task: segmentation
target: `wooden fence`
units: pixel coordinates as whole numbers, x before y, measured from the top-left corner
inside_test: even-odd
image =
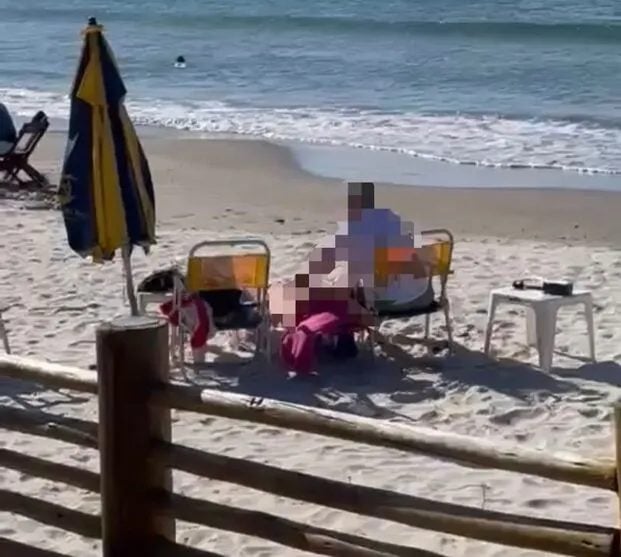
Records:
[[[0,490],[0,511],[14,513],[91,538],[102,538],[103,557],[127,557],[136,555],[181,556],[217,556],[213,552],[186,547],[175,542],[175,520],[179,520],[256,537],[316,554],[351,557],[440,557],[434,553],[413,547],[383,542],[305,524],[268,514],[175,494],[172,483],[172,469],[203,477],[232,483],[284,497],[399,523],[403,525],[505,545],[581,557],[620,556],[619,529],[484,510],[323,478],[174,444],[171,440],[171,408],[284,428],[449,460],[465,466],[496,468],[609,491],[618,492],[618,464],[621,460],[621,411],[615,411],[617,459],[595,460],[516,447],[505,448],[482,440],[271,400],[253,398],[170,383],[168,375],[168,340],[166,323],[153,318],[132,317],[99,326],[97,333],[97,373],[8,355],[0,357],[0,377],[31,381],[42,385],[98,394],[99,423],[6,406],[0,408],[0,428],[100,450],[100,474],[0,448],[0,466],[101,494],[101,516],[94,516],[8,490]],[[0,554],[24,557],[62,557],[57,553],[34,548],[0,537]]]

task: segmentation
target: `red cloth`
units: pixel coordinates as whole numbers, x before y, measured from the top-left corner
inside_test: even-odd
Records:
[[[160,309],[162,312],[174,326],[179,326],[180,322],[180,313],[185,314],[189,319],[183,319],[184,324],[191,323],[190,342],[192,349],[196,349],[205,346],[212,330],[212,325],[207,304],[196,294],[183,295],[181,299],[181,308],[174,308],[174,301],[169,301],[161,304]]]
[[[328,300],[308,302],[308,306],[303,313],[298,314],[300,317],[306,315],[298,324],[295,329],[285,333],[282,339],[280,353],[282,361],[292,370],[298,373],[307,374],[311,372],[315,359],[315,351],[317,340],[320,335],[333,335],[340,332],[349,332],[359,329],[360,323],[356,323],[349,313],[349,305],[347,301]],[[315,312],[309,315],[310,311]]]

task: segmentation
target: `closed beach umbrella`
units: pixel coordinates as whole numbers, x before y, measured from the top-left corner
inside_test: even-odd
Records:
[[[130,263],[132,246],[140,246],[147,252],[150,245],[155,243],[155,212],[153,186],[147,160],[124,105],[126,90],[108,43],[95,19],[91,18],[84,32],[84,43],[78,68],[72,90],[68,140],[59,191],[70,248],[83,256],[92,256],[93,261],[99,262],[112,259],[119,248],[122,252],[128,293],[132,314],[138,314]]]

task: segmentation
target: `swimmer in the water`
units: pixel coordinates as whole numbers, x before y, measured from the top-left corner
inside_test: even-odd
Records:
[[[175,68],[185,68],[186,66],[186,61],[184,57],[180,55],[176,59],[174,65]]]

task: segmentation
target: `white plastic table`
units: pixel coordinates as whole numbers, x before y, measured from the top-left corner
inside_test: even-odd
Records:
[[[545,371],[549,371],[552,363],[556,326],[556,320],[558,309],[565,306],[581,304],[584,306],[591,360],[595,361],[595,350],[592,295],[589,291],[582,290],[576,291],[570,296],[560,296],[547,294],[540,290],[521,290],[510,287],[491,290],[488,309],[488,318],[485,336],[484,353],[489,353],[493,325],[497,306],[501,304],[513,304],[527,307],[527,337],[528,345],[537,347],[539,354],[539,365]]]

